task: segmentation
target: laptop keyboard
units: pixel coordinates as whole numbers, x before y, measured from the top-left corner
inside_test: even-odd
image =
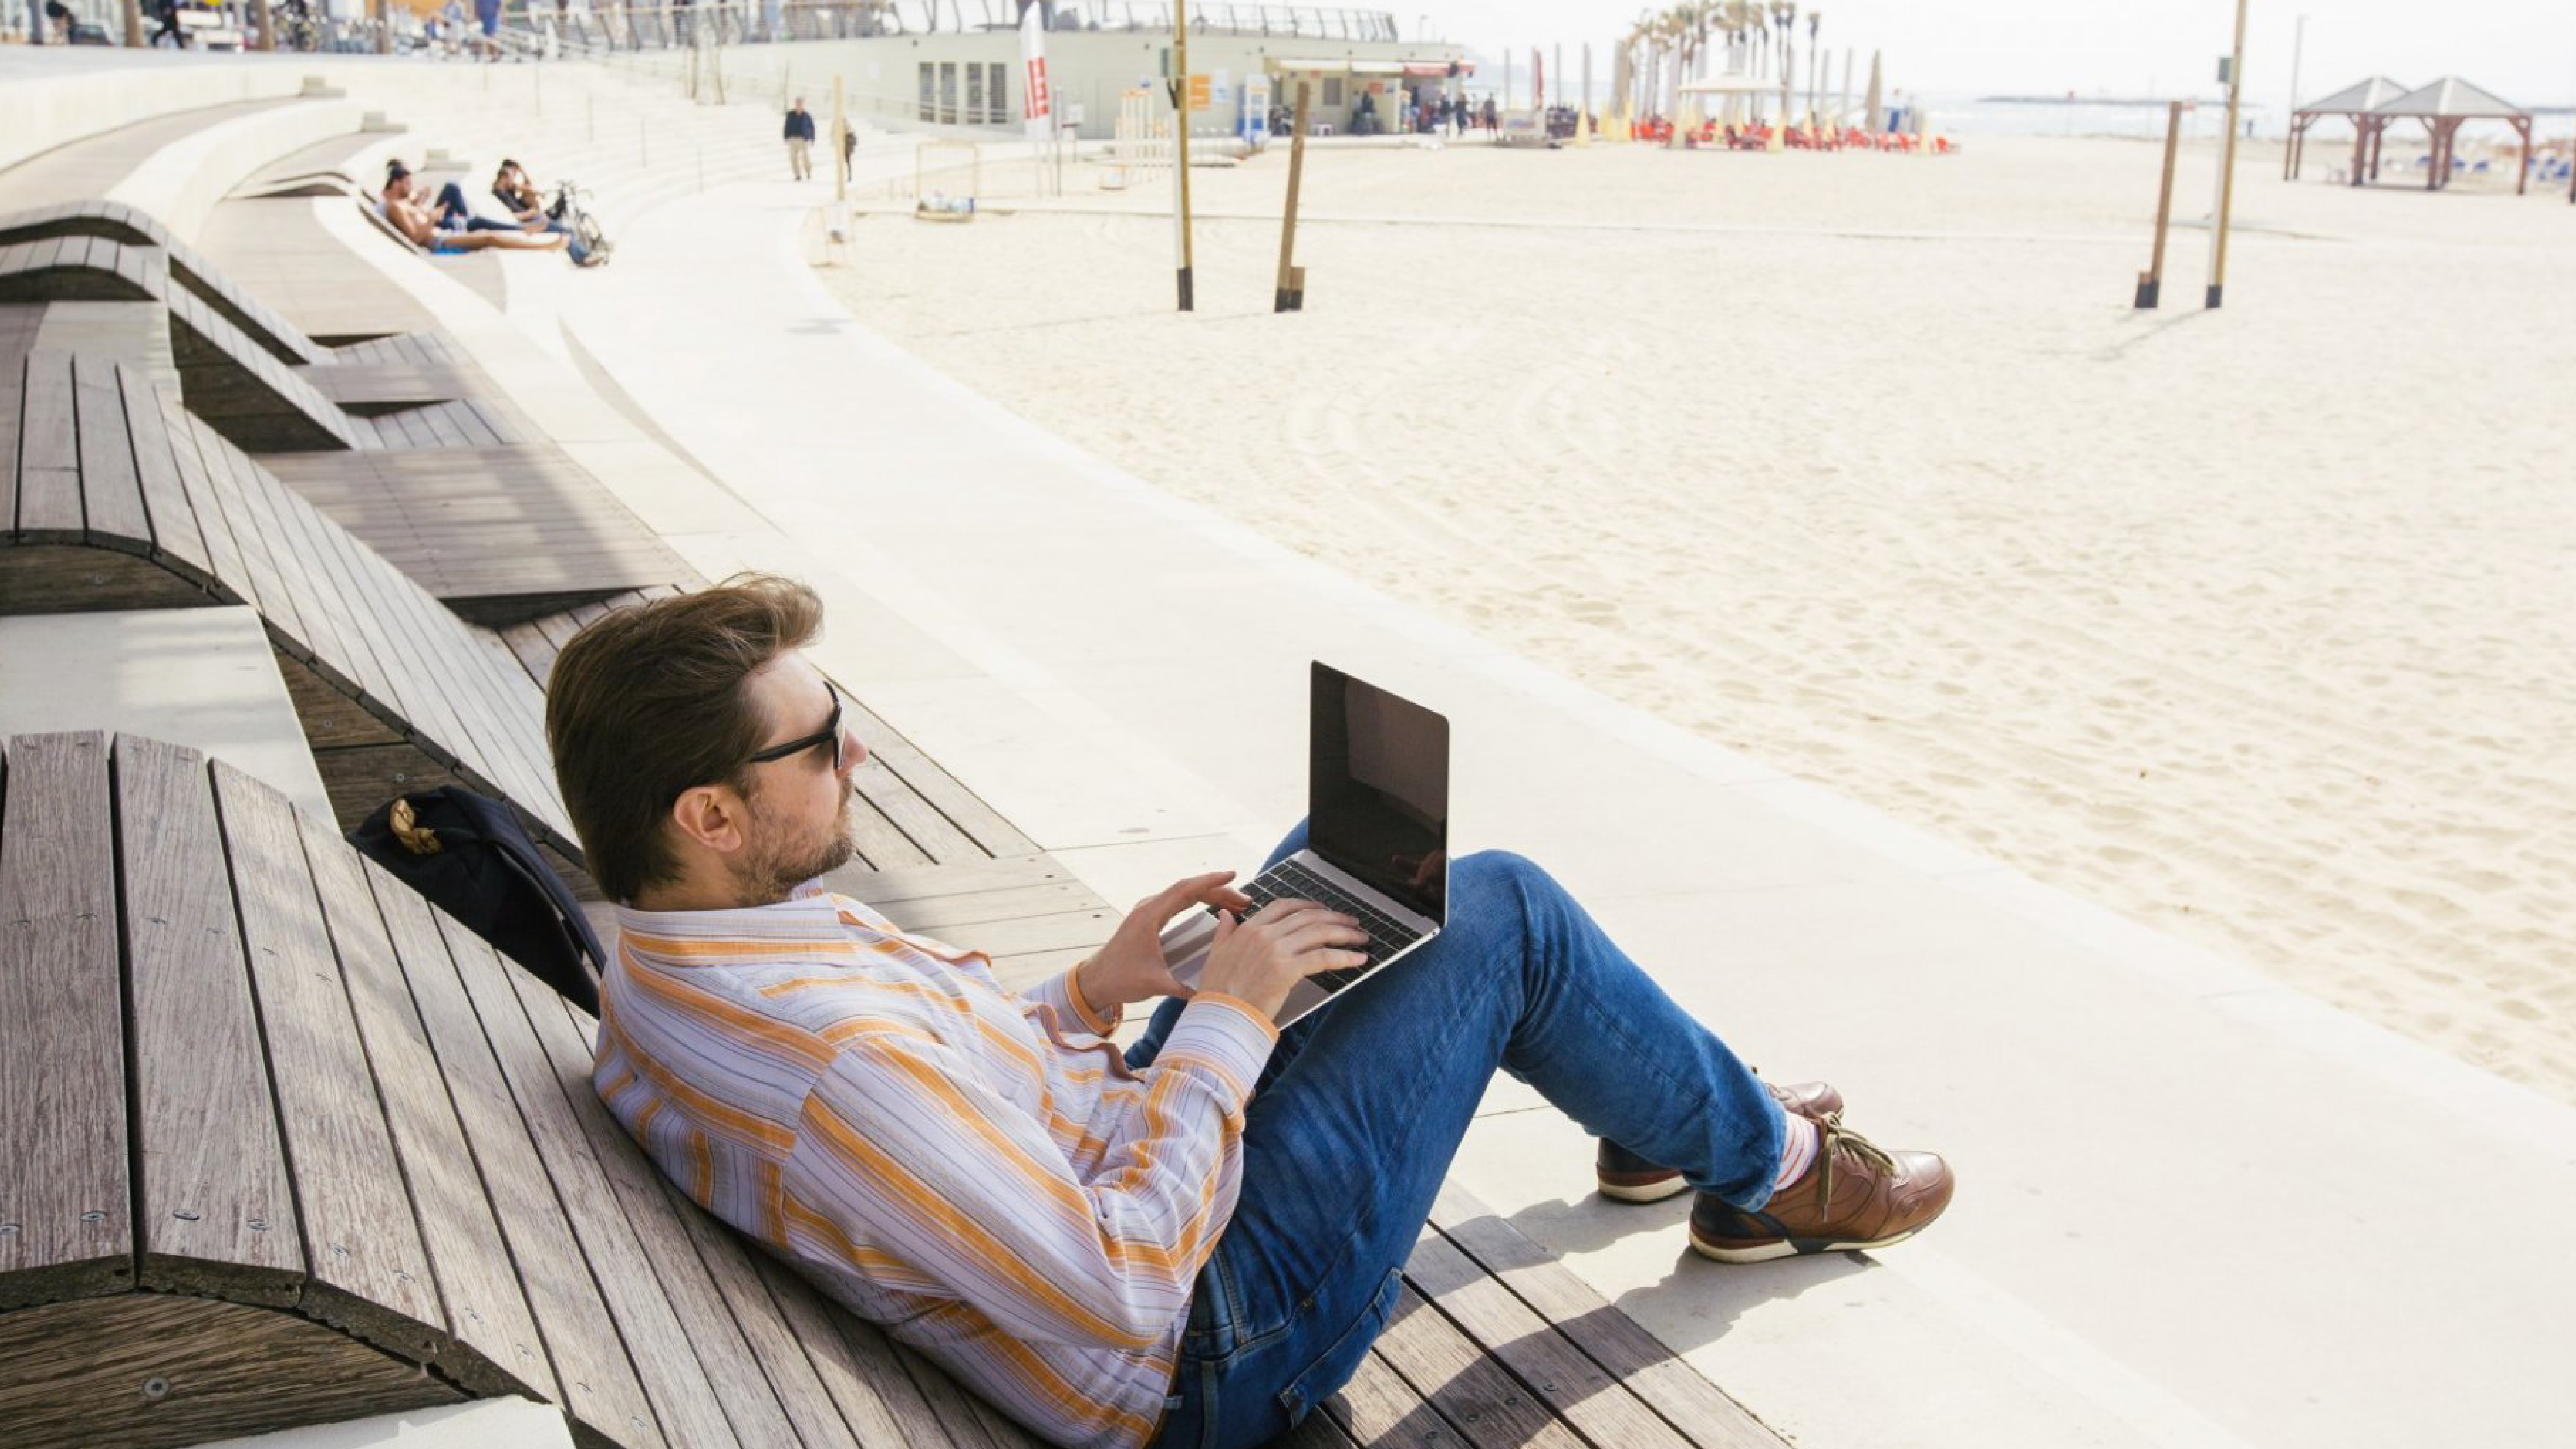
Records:
[[[1317,973],[1308,978],[1329,993],[1338,990],[1422,937],[1422,933],[1399,922],[1293,861],[1284,861],[1243,887],[1255,911],[1279,898],[1310,900],[1356,918],[1369,937],[1367,965]]]

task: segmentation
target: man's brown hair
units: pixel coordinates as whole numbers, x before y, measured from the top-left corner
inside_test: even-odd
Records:
[[[803,583],[765,574],[740,574],[711,589],[613,611],[592,623],[564,647],[553,668],[547,701],[546,728],[560,789],[593,877],[610,899],[630,903],[646,888],[676,878],[679,860],[665,829],[671,805],[692,786],[722,783],[751,795],[754,773],[745,765],[775,726],[749,700],[743,681],[770,660],[810,642],[819,632],[823,612],[818,596]]]

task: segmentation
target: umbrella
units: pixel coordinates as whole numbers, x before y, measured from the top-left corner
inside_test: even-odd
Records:
[[[1883,127],[1881,63],[1880,52],[1874,51],[1866,95],[1865,110],[1865,130],[1874,133]]]

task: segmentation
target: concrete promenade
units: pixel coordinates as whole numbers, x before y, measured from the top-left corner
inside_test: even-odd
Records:
[[[1454,719],[1458,848],[1512,847],[1553,867],[1674,995],[1780,1078],[1833,1076],[1864,1132],[1949,1153],[1963,1182],[1947,1221],[1872,1265],[1845,1258],[1730,1270],[1686,1254],[1681,1206],[1614,1208],[1589,1192],[1589,1142],[1516,1084],[1495,1091],[1458,1167],[1464,1181],[1773,1424],[1807,1445],[2233,1445],[2539,1441],[2559,1419],[2548,1383],[2575,1344],[2576,1263],[2545,1238],[2576,1206],[2576,1114],[1582,690],[1121,473],[933,373],[852,321],[809,273],[794,238],[810,191],[744,184],[630,222],[617,265],[563,301],[563,324],[635,400],[775,531],[680,541],[711,574],[740,563],[803,573],[832,597],[831,663],[896,724],[1116,900],[1202,866],[1248,866],[1302,802],[1303,664],[1322,656],[1427,701]],[[1039,337],[994,339],[1056,367]]]
[[[1682,1202],[1622,1209],[1590,1192],[1590,1143],[1516,1084],[1495,1090],[1456,1168],[1462,1181],[1773,1425],[1805,1446],[2359,1446],[2566,1441],[2557,1371],[2576,1351],[2576,1259],[2552,1238],[2576,1213],[2576,1110],[2496,1079],[1587,691],[1082,453],[932,371],[853,321],[807,270],[800,231],[829,186],[717,180],[615,219],[615,265],[579,274],[548,258],[511,258],[506,312],[434,266],[374,242],[346,203],[316,210],[436,316],[531,414],[706,574],[770,567],[813,581],[832,609],[823,660],[877,711],[1113,900],[1130,900],[1191,869],[1249,866],[1302,807],[1304,663],[1320,656],[1425,701],[1454,721],[1455,847],[1517,849],[1560,874],[1667,989],[1776,1078],[1832,1077],[1855,1126],[1887,1145],[1940,1149],[1960,1171],[1959,1199],[1932,1233],[1881,1255],[1725,1269],[1687,1254]],[[334,77],[396,92],[416,130],[396,144],[575,145],[591,117],[569,104],[440,126],[423,73],[345,66]],[[653,145],[674,156],[687,126],[773,136],[776,117],[742,107],[656,121]],[[993,337],[1037,369],[1064,366],[1035,335]],[[916,223],[877,216],[857,223],[849,264],[866,271],[871,230]],[[580,173],[604,190],[622,184],[603,153]],[[910,165],[892,148],[862,158],[884,175]],[[1201,277],[1200,287],[1266,287],[1266,277]]]

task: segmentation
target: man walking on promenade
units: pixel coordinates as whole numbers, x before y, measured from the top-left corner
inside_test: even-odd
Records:
[[[794,179],[801,181],[811,179],[810,153],[816,134],[813,117],[806,109],[804,100],[799,96],[785,116],[784,135]]]
[[[853,858],[852,775],[868,757],[837,690],[801,653],[822,626],[817,595],[787,579],[752,576],[604,615],[564,647],[552,674],[546,729],[562,794],[598,884],[619,906],[620,942],[604,982],[593,1086],[661,1169],[695,1200],[1053,1443],[1095,1449],[1246,1449],[1281,1435],[1350,1379],[1398,1303],[1403,1267],[1492,1076],[1510,1071],[1598,1137],[1603,1190],[1632,1202],[1697,1190],[1687,1239],[1698,1253],[1730,1263],[1892,1244],[1927,1226],[1949,1203],[1952,1177],[1937,1155],[1882,1150],[1841,1125],[1839,1094],[1821,1083],[1774,1088],[1682,1009],[1536,864],[1494,851],[1450,864],[1447,929],[1407,957],[1281,1031],[1272,1022],[1301,979],[1365,962],[1356,919],[1308,901],[1277,900],[1254,912],[1225,872],[1183,879],[1136,906],[1096,955],[1016,994],[998,984],[987,956],[911,933],[817,879]],[[1217,934],[1194,994],[1173,978],[1157,938],[1182,913],[1212,910]],[[1128,1007],[1158,1002],[1141,1038],[1123,1053],[1108,1040]]]

